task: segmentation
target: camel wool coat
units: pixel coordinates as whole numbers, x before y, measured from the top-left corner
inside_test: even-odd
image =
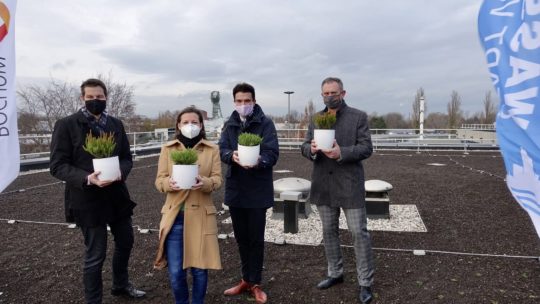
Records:
[[[216,208],[212,201],[211,193],[221,187],[222,182],[221,165],[218,146],[208,141],[203,139],[192,148],[198,152],[199,175],[202,177],[203,187],[196,190],[185,190],[173,191],[169,185],[169,178],[172,174],[173,162],[170,155],[173,150],[185,150],[184,145],[177,140],[170,141],[163,146],[160,154],[155,185],[158,191],[167,193],[166,200],[161,210],[162,216],[160,224],[158,252],[153,266],[157,269],[161,269],[167,266],[167,260],[165,248],[165,241],[181,208],[182,204],[185,204],[184,213],[184,253],[183,268],[195,267],[202,269],[221,269],[221,264],[217,234]]]

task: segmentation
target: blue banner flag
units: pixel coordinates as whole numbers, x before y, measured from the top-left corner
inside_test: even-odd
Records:
[[[529,214],[540,238],[540,0],[485,0],[480,9],[478,21],[479,36],[484,48],[490,75],[500,100],[500,106],[496,123],[497,136],[507,171],[506,183],[508,187],[516,200]]]

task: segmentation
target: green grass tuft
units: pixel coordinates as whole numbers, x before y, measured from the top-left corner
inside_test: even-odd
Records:
[[[262,137],[256,134],[248,133],[244,132],[239,135],[238,140],[238,144],[244,146],[255,146],[260,145],[263,139]]]
[[[181,151],[175,150],[171,152],[171,157],[175,165],[191,165],[195,164],[198,158],[198,154],[197,153],[194,149],[188,148],[186,149]]]
[[[324,112],[326,113],[318,114],[314,115],[314,123],[316,128],[319,129],[331,129],[333,128],[336,121],[336,115],[329,112]]]
[[[85,143],[83,147],[84,150],[96,158],[103,158],[112,157],[116,144],[114,141],[114,132],[107,133],[103,133],[99,136],[95,137],[89,132],[86,137]]]

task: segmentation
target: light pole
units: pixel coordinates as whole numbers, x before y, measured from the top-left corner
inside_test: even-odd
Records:
[[[423,94],[420,98],[420,106],[419,125],[420,129],[419,131],[420,135],[420,139],[423,140],[424,138],[424,118],[425,104],[425,100]]]
[[[295,93],[293,92],[295,91],[286,91],[283,93],[288,95],[288,109],[287,122],[289,125],[290,117],[290,95]]]

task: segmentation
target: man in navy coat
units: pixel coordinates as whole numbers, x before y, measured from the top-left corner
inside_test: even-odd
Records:
[[[227,164],[225,192],[225,204],[228,205],[233,225],[233,230],[239,249],[241,261],[242,279],[239,284],[225,291],[224,294],[230,296],[240,294],[245,291],[250,291],[258,304],[267,302],[267,296],[261,289],[261,282],[264,253],[264,237],[267,209],[273,206],[274,201],[273,180],[273,167],[277,162],[279,154],[279,146],[275,127],[272,121],[264,115],[262,108],[256,103],[254,87],[246,83],[240,83],[234,87],[233,94],[235,109],[226,123],[219,142],[221,161]],[[245,166],[240,163],[238,156],[238,135],[244,132],[257,134],[263,138],[260,148],[260,154],[258,162],[255,166]]]
[[[106,257],[107,241],[107,224],[114,237],[115,248],[112,263],[113,285],[111,291],[113,295],[123,295],[134,298],[144,297],[145,292],[138,290],[129,282],[128,271],[128,263],[134,240],[131,215],[136,204],[131,200],[125,181],[132,167],[132,161],[129,143],[122,122],[106,113],[107,89],[104,83],[97,79],[88,79],[81,84],[81,98],[85,106],[75,113],[56,122],[51,141],[50,171],[53,176],[65,182],[65,204],[66,220],[77,224],[83,233],[85,248],[83,282],[86,303],[102,303],[102,267]],[[100,171],[93,171],[92,156],[82,148],[88,133],[98,136],[103,133],[113,133],[116,145],[113,155],[119,158],[121,174],[117,180],[109,180],[103,181],[98,179]]]

